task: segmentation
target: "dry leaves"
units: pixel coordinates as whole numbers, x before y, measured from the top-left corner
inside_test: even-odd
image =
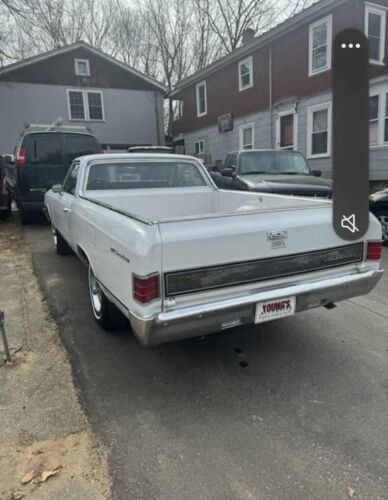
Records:
[[[35,471],[33,470],[32,470],[28,472],[24,474],[24,475],[21,479],[21,483],[23,484],[27,484],[33,480],[34,479],[34,475]]]
[[[41,483],[46,481],[51,477],[55,475],[59,472],[62,467],[63,466],[60,466],[52,470],[44,470],[41,474],[39,478],[38,479],[38,474],[36,474],[35,470],[32,470],[26,473],[21,479],[21,483],[23,484],[27,484],[34,480]]]
[[[355,497],[356,492],[353,488],[349,487],[347,489],[348,496],[351,500],[352,499]]]
[[[44,482],[51,477],[57,474],[61,468],[61,466],[53,470],[49,470],[43,471],[41,475],[40,482]]]

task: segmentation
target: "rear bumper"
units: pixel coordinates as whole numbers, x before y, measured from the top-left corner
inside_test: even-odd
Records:
[[[228,328],[228,324],[235,326],[254,323],[255,313],[255,304],[261,301],[274,300],[289,296],[296,296],[296,312],[298,312],[369,293],[376,285],[383,274],[383,270],[372,270],[366,272],[290,286],[220,301],[180,309],[168,312],[163,312],[152,318],[141,318],[130,313],[129,318],[134,333],[142,345],[146,346],[193,337],[207,335]]]

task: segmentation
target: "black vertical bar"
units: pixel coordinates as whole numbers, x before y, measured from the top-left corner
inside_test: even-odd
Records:
[[[357,240],[365,234],[369,225],[369,210],[368,206],[369,184],[369,143],[368,132],[369,79],[368,42],[364,34],[358,30],[348,29],[339,33],[334,40],[333,53],[333,200],[333,223],[336,233],[345,240]]]

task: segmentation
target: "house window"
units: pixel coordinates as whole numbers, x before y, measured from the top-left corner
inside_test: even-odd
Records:
[[[104,119],[103,115],[102,98],[102,93],[100,92],[94,92],[88,91],[87,94],[88,101],[89,119],[92,120],[102,120]]]
[[[206,86],[206,82],[205,81],[198,83],[196,86],[196,94],[197,116],[199,117],[207,114],[207,105]]]
[[[85,120],[85,112],[83,92],[81,91],[68,91],[69,113],[70,119],[75,120]]]
[[[384,60],[385,44],[386,16],[386,9],[380,7],[376,5],[367,4],[365,12],[365,32],[368,38],[369,54],[370,61],[375,63],[382,64]]]
[[[369,143],[371,147],[388,147],[388,88],[387,84],[382,84],[378,86],[373,86],[369,99]]]
[[[103,97],[102,92],[98,91],[78,90],[67,90],[69,115],[70,120],[84,120],[103,121],[104,119]]]
[[[90,71],[89,60],[85,59],[75,59],[75,74],[79,76],[90,76]]]
[[[200,155],[204,154],[205,151],[204,140],[200,140],[195,142],[195,153],[196,155]]]
[[[289,114],[281,117],[280,120],[280,148],[293,148],[293,140],[294,118],[293,114]]]
[[[252,122],[251,124],[247,124],[240,126],[240,149],[245,150],[252,150],[254,147],[254,125]]]
[[[369,145],[373,145],[378,143],[379,115],[379,95],[374,95],[369,98]]]
[[[253,64],[252,57],[248,57],[248,58],[244,60],[239,62],[239,91],[244,90],[253,86],[253,76],[252,72]]]
[[[310,25],[309,30],[309,76],[317,74],[330,69],[331,67],[332,34],[332,17],[331,15],[315,23]]]
[[[278,113],[276,123],[276,145],[278,149],[284,149],[293,150],[297,149],[297,115],[294,109],[284,112]]]
[[[317,157],[328,157],[331,153],[331,103],[321,105],[309,108],[308,113],[308,157],[312,158]]]

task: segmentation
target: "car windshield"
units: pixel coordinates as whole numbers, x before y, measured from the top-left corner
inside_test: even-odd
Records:
[[[299,153],[287,151],[254,151],[242,153],[240,159],[240,175],[257,174],[278,174],[283,175],[287,174],[294,175],[310,175],[310,170],[308,165],[303,156]]]
[[[206,186],[205,180],[196,165],[186,162],[140,162],[116,163],[101,163],[90,166],[87,182],[86,190],[138,189],[149,188],[162,188],[191,187]]]

